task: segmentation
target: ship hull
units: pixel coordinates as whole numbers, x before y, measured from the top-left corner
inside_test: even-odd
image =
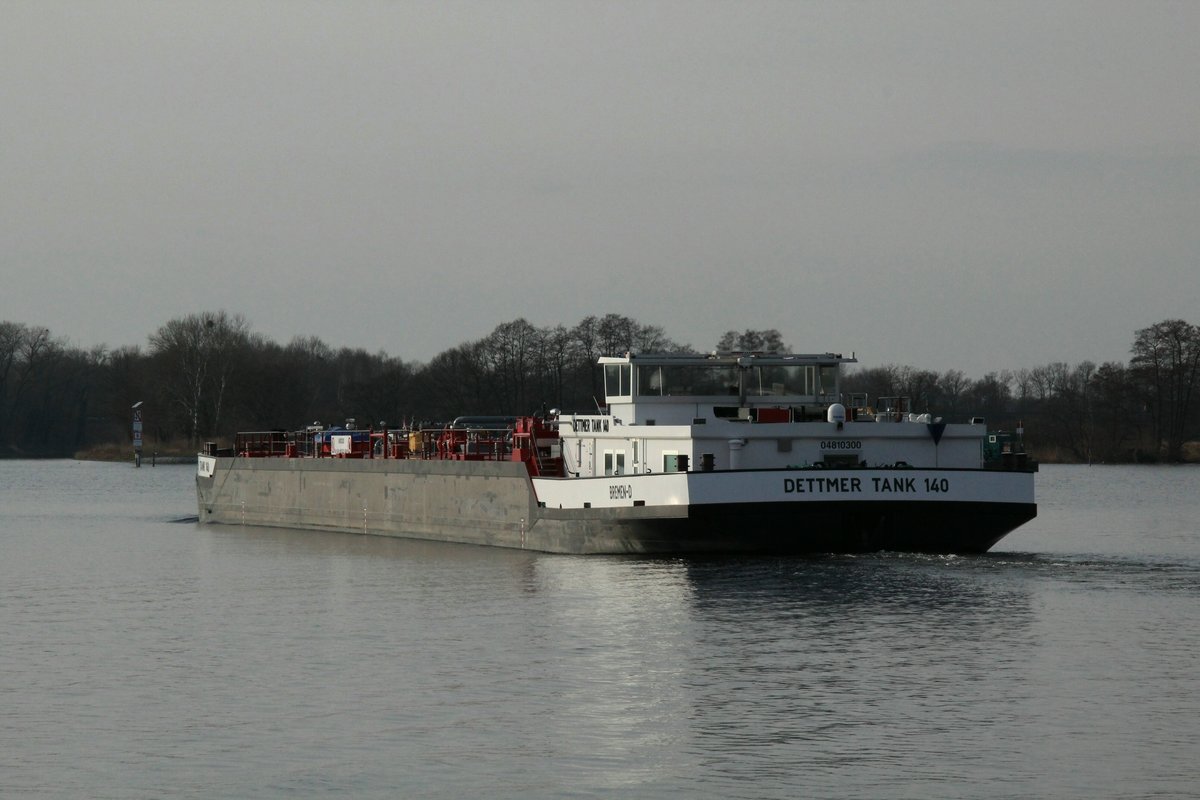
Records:
[[[724,552],[816,553],[890,550],[937,553],[984,553],[1010,531],[1036,516],[1032,473],[1015,471],[867,469],[843,470],[752,470],[531,480],[525,465],[517,462],[338,459],[250,459],[201,456],[197,479],[199,522],[311,529],[581,554]]]

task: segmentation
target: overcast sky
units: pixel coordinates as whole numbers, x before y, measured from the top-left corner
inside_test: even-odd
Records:
[[[798,352],[855,351],[864,366],[896,363],[969,374],[1062,361],[1126,361],[1135,330],[1172,317],[1200,321],[1200,2],[483,2],[120,2],[0,2],[0,319],[44,326],[78,346],[137,344],[172,317],[210,309],[243,313],[254,330],[284,344],[297,334],[421,361],[521,316],[541,327],[613,312],[663,327],[675,340],[708,350],[727,329],[778,328]]]

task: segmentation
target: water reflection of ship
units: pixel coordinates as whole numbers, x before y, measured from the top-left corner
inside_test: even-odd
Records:
[[[1006,713],[1003,706],[1023,679],[1037,641],[1029,582],[1009,565],[986,560],[883,555],[870,557],[786,558],[601,558],[543,557],[531,562],[533,591],[549,595],[540,635],[556,639],[537,651],[566,648],[567,655],[549,673],[561,704],[548,720],[556,737],[576,737],[584,725],[599,757],[632,765],[621,781],[652,780],[665,765],[653,756],[663,741],[709,765],[718,764],[732,786],[750,780],[761,796],[775,796],[771,781],[793,782],[860,759],[888,758],[888,750],[913,746],[878,728],[880,718],[908,720],[914,737],[973,721],[980,727]],[[767,754],[778,775],[760,771]]]
[[[849,611],[886,611],[890,613],[982,612],[986,614],[1002,609],[1010,613],[1028,603],[1028,593],[1019,580],[1007,579],[1003,570],[992,569],[988,557],[961,558],[904,554],[873,554],[862,556],[835,556],[812,558],[745,558],[736,560],[692,559],[687,562],[688,579],[694,590],[697,605],[719,607],[744,606],[746,610],[768,611],[778,609],[820,616],[845,614]]]

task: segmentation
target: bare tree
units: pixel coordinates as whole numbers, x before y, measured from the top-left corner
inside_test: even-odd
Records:
[[[1131,368],[1143,381],[1149,392],[1157,440],[1165,450],[1165,458],[1170,461],[1182,461],[1182,447],[1187,435],[1197,389],[1200,388],[1200,327],[1178,319],[1164,321],[1138,331],[1132,349]]]
[[[953,419],[957,421],[957,417],[964,412],[964,402],[971,385],[969,381],[961,370],[951,369],[941,374],[938,380],[940,399],[937,408],[948,419]]]
[[[1142,409],[1144,404],[1136,388],[1136,382],[1125,364],[1110,362],[1100,366],[1092,377],[1090,395],[1091,426],[1093,430],[1094,452],[1098,460],[1107,461],[1140,460],[1142,451],[1145,446],[1146,416]],[[1157,446],[1152,449],[1157,454]]]
[[[1003,371],[998,373],[994,372],[987,373],[980,379],[972,383],[967,392],[968,404],[973,415],[982,415],[987,419],[1000,420],[1010,407],[1012,398],[1011,387],[1013,379],[1011,373]]]
[[[561,405],[564,399],[566,382],[572,359],[572,333],[561,324],[551,329],[546,330],[541,338],[541,352],[539,360],[544,376],[542,399],[556,406]]]
[[[18,419],[23,414],[25,397],[50,359],[61,350],[61,345],[53,340],[48,329],[43,327],[31,327],[21,323],[1,322],[0,327],[0,442],[11,442]]]
[[[901,394],[901,372],[905,369],[890,363],[882,366],[856,370],[848,374],[843,382],[843,388],[845,392],[863,393],[874,400],[880,397],[895,396]]]
[[[639,324],[633,319],[613,313],[608,313],[600,320],[597,327],[601,355],[614,356],[637,350],[636,344],[639,340]]]
[[[163,362],[168,379],[163,392],[184,417],[189,441],[196,446],[202,434],[217,431],[226,394],[239,351],[247,343],[248,325],[240,314],[230,315],[223,311],[194,314],[168,321],[149,337],[151,353]]]
[[[541,346],[542,332],[523,318],[499,325],[482,341],[487,367],[495,386],[500,407],[512,410],[526,410],[529,404],[528,387],[531,378],[530,369]]]
[[[719,340],[716,347],[717,351],[758,352],[785,352],[790,348],[783,342],[781,333],[776,329],[767,329],[761,330],[747,329],[739,333],[732,330],[726,332]]]

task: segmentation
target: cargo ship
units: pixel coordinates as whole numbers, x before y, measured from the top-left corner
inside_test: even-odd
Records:
[[[240,433],[227,451],[208,442],[197,460],[199,522],[296,528],[413,538],[574,554],[661,553],[843,553],[883,551],[980,554],[1035,515],[1034,480],[1037,467],[1024,453],[1021,436],[989,431],[982,417],[955,421],[915,411],[908,397],[871,398],[841,393],[842,368],[857,359],[836,354],[717,353],[696,355],[630,354],[601,358],[605,403],[584,414],[550,409],[530,416],[462,417],[443,425],[308,427],[302,430]]]

